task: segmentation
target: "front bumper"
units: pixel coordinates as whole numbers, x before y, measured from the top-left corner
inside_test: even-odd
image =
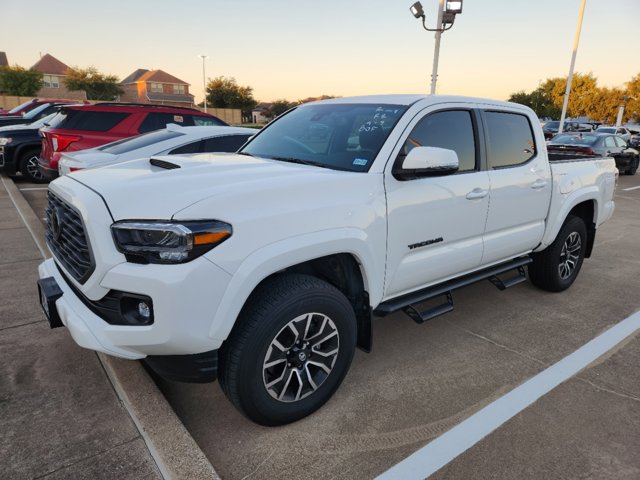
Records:
[[[106,273],[100,283],[103,288],[129,292],[149,296],[153,301],[153,324],[144,326],[114,325],[108,323],[88,307],[79,296],[81,292],[70,287],[52,258],[39,265],[39,278],[53,277],[63,294],[54,303],[61,321],[69,330],[74,341],[82,347],[129,359],[139,359],[152,355],[191,355],[214,350],[220,347],[220,342],[209,337],[212,322],[218,305],[229,281],[229,275],[206,259],[200,258],[188,263],[179,265],[143,265],[124,263],[115,266]]]

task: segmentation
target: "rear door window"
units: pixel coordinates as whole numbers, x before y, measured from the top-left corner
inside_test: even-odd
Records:
[[[98,131],[102,132],[110,130],[127,118],[131,114],[122,112],[113,112],[78,110],[69,109],[64,111],[65,117],[58,125],[58,128],[65,129],[91,131]]]
[[[528,119],[525,115],[507,112],[487,111],[484,114],[487,132],[488,167],[494,169],[518,166],[526,163],[536,155],[536,148],[532,129]]]
[[[195,115],[193,118],[193,124],[197,126],[226,126],[227,124],[216,117],[202,116]]]
[[[625,148],[627,148],[627,145],[623,138],[619,137],[615,137],[615,141],[618,147]]]
[[[193,126],[193,116],[179,113],[168,113],[164,112],[160,113],[156,112],[149,112],[138,129],[140,133],[144,133],[165,128],[167,124],[173,123],[182,126]]]
[[[228,135],[225,136],[209,138],[204,141],[204,152],[235,152],[249,139],[251,135]]]

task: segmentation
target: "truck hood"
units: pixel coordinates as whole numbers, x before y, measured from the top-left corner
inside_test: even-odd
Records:
[[[161,156],[130,161],[99,169],[73,172],[69,177],[98,193],[105,201],[115,221],[127,219],[171,219],[180,211],[203,200],[219,197],[221,202],[237,201],[252,196],[261,197],[271,191],[280,191],[288,185],[304,186],[330,183],[338,176],[363,174],[345,172],[242,155],[217,153],[188,156]],[[161,167],[162,162],[169,162]]]

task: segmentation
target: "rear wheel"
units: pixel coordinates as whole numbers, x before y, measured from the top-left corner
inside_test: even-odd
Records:
[[[541,289],[553,292],[560,292],[570,287],[577,277],[583,261],[587,243],[587,233],[584,221],[580,217],[569,216],[552,244],[543,251],[532,255],[533,261],[528,267],[529,278],[532,283]]]
[[[33,183],[42,183],[46,181],[39,168],[38,160],[40,152],[40,150],[37,149],[33,150],[29,150],[20,156],[19,165],[19,169],[23,176]]]
[[[251,420],[264,425],[279,425],[293,422],[310,414],[319,408],[331,397],[342,381],[348,370],[354,354],[356,341],[356,320],[352,306],[343,294],[330,284],[312,276],[293,274],[286,274],[267,281],[254,292],[239,317],[232,333],[220,351],[219,381],[225,394],[236,407]]]

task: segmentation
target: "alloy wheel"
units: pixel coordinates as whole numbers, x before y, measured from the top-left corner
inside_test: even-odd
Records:
[[[328,316],[320,313],[306,313],[295,318],[286,324],[278,333],[271,342],[264,359],[263,366],[263,379],[264,385],[270,396],[279,401],[287,403],[294,402],[304,399],[318,390],[331,373],[338,357],[339,349],[339,334],[335,324]]]
[[[574,272],[579,260],[581,247],[582,247],[580,235],[576,232],[572,232],[566,239],[561,251],[560,258],[560,262],[558,268],[559,275],[562,280],[568,279]]]

